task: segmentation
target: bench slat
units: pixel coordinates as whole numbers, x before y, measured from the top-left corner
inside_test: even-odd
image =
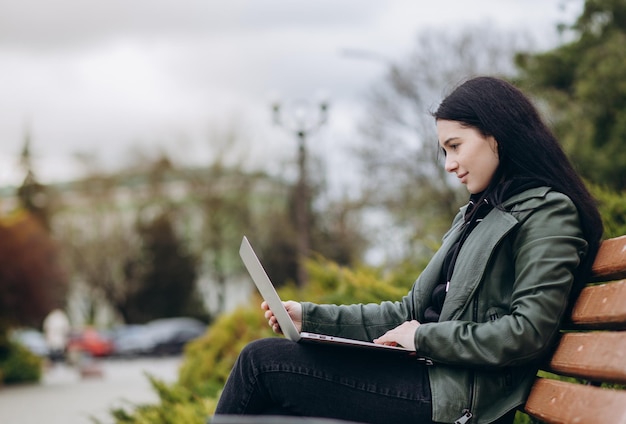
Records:
[[[626,424],[626,392],[547,379],[539,378],[534,385],[525,407],[526,412],[548,423],[556,424],[575,423],[603,423]]]
[[[617,383],[626,383],[626,332],[592,332],[590,333],[570,333],[564,334],[550,362],[550,371],[560,374],[571,376],[593,381]]]
[[[582,290],[573,308],[571,316],[571,321],[574,325],[586,328],[621,329],[626,329],[626,279],[621,281],[586,287]]]
[[[626,235],[620,237],[604,240],[601,244],[592,267],[593,281],[608,281],[626,278]]]

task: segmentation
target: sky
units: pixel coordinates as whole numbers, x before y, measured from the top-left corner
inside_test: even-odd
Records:
[[[18,160],[26,136],[30,138],[35,173],[44,184],[79,177],[86,170],[76,159],[77,154],[97,157],[95,168],[111,169],[129,163],[138,151],[148,155],[166,152],[176,160],[196,164],[208,163],[215,155],[217,134],[235,133],[250,161],[269,168],[277,168],[296,157],[296,145],[293,125],[276,126],[272,124],[271,103],[279,99],[286,113],[293,112],[297,105],[308,104],[307,116],[316,124],[316,108],[321,100],[330,102],[328,121],[307,140],[311,149],[330,160],[329,169],[341,169],[342,149],[355,131],[365,95],[372,85],[381,79],[387,66],[382,62],[359,60],[345,54],[346,50],[368,51],[397,61],[413,48],[418,32],[434,28],[453,31],[468,25],[487,25],[529,31],[544,40],[554,39],[557,21],[570,22],[580,11],[582,0],[331,0],[302,1],[294,0],[0,0],[0,187],[19,183],[25,177]]]

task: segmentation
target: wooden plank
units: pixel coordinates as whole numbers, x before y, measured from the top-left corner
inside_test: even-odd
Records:
[[[593,281],[608,281],[626,278],[626,235],[620,237],[604,240],[601,244],[592,267]]]
[[[572,324],[586,328],[621,329],[626,329],[626,279],[621,281],[586,287],[582,290],[572,310],[571,319]]]
[[[543,421],[553,424],[588,423],[601,423],[626,424],[626,392],[552,380],[541,378],[535,382],[525,407],[527,413]]]
[[[626,332],[591,332],[589,333],[570,333],[564,334],[550,362],[550,370],[556,373],[594,381],[626,384]]]

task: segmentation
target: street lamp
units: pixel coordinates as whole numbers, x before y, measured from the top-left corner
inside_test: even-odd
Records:
[[[329,103],[325,100],[321,100],[315,105],[307,101],[299,100],[289,105],[290,114],[286,120],[283,114],[283,107],[279,101],[275,101],[272,106],[274,124],[282,127],[296,136],[298,144],[298,165],[299,175],[296,188],[295,199],[297,254],[297,286],[303,287],[308,281],[308,274],[303,263],[308,256],[310,247],[310,224],[309,211],[311,199],[307,173],[307,161],[306,138],[318,130],[327,122]]]

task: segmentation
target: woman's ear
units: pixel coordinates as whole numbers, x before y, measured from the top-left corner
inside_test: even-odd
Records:
[[[499,159],[499,144],[496,139],[492,136],[489,136],[487,141],[489,142],[491,149],[495,154],[497,158],[498,157]]]

